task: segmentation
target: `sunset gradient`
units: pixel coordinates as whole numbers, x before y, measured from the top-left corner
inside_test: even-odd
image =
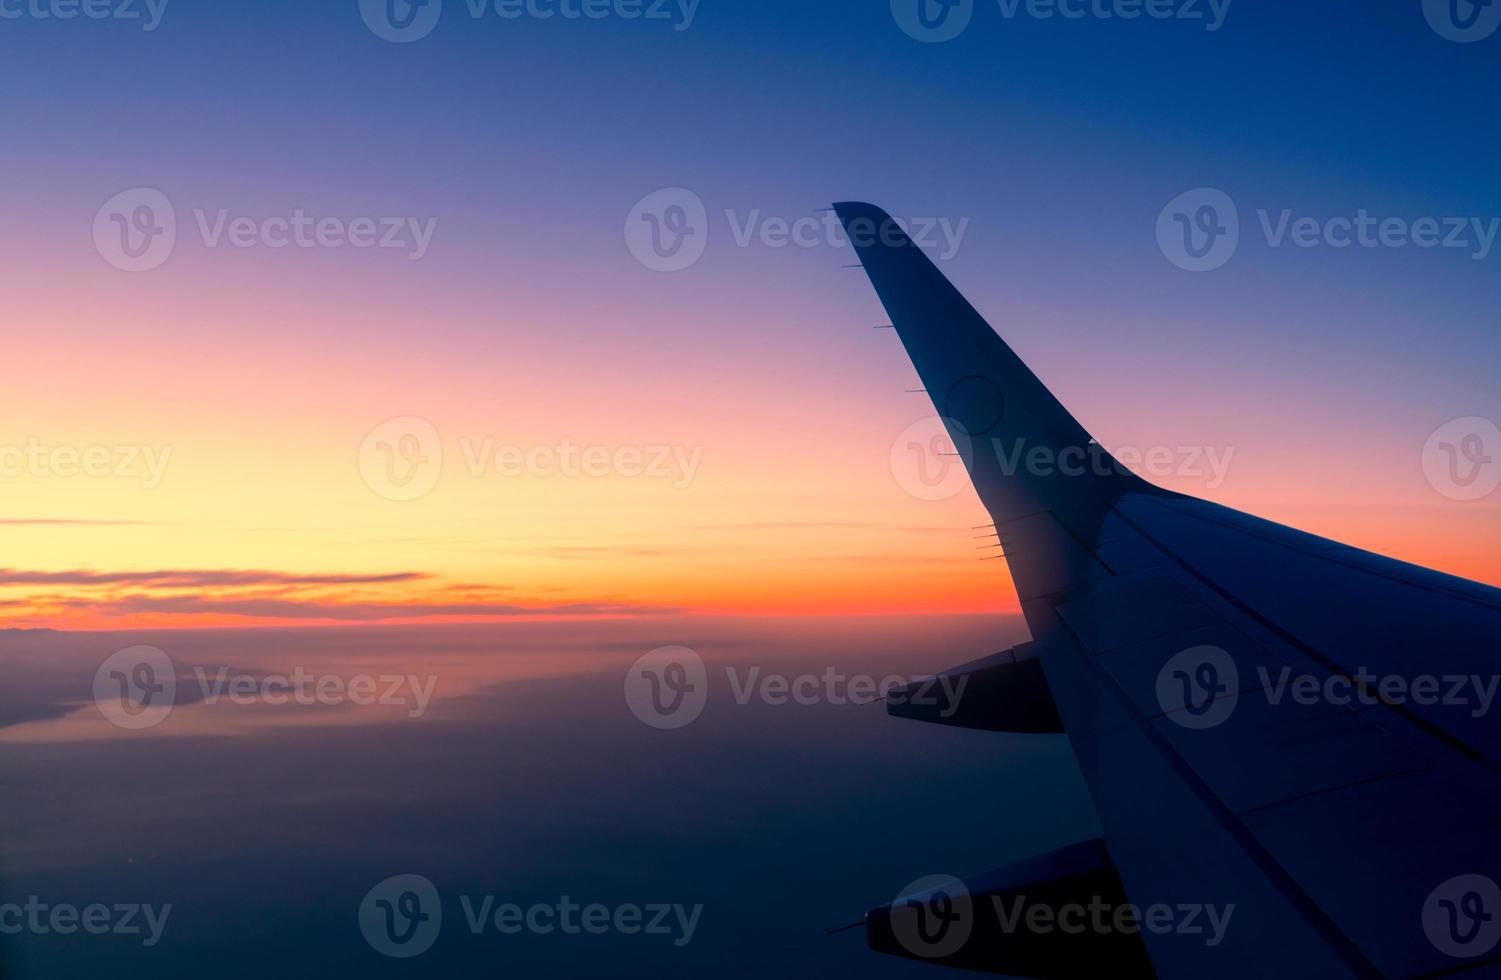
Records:
[[[837,199],[868,198],[899,215],[968,221],[960,249],[940,266],[1104,446],[1212,449],[1228,462],[1222,483],[1191,473],[1146,474],[1156,482],[1361,547],[1501,585],[1501,498],[1455,502],[1425,481],[1421,458],[1428,435],[1453,417],[1498,415],[1500,263],[1442,251],[1272,249],[1261,237],[1256,212],[1501,215],[1493,168],[1499,140],[1420,70],[1428,61],[1493,84],[1498,52],[1448,46],[1416,16],[1371,26],[1412,70],[1393,77],[1377,46],[1311,55],[1280,5],[1236,8],[1242,23],[1153,59],[1175,26],[981,22],[949,45],[921,46],[895,28],[885,5],[705,4],[687,32],[621,21],[474,23],[453,15],[423,42],[398,47],[371,36],[350,4],[272,2],[238,12],[181,5],[147,36],[115,24],[7,22],[0,44],[10,176],[1,192],[7,382],[0,390],[0,446],[166,455],[159,477],[8,472],[0,480],[0,607],[9,626],[106,629],[668,615],[956,614],[1017,609],[1004,561],[982,561],[986,516],[971,492],[923,501],[903,485],[903,430],[933,413],[872,292],[844,246],[738,244],[735,229],[774,218],[796,222]],[[431,250],[418,262],[399,251],[210,246],[194,212],[265,218],[294,212],[437,220]],[[1200,276],[1173,267],[1152,239],[1159,210],[1180,191],[1221,186],[1240,203],[1244,242],[1231,265]],[[178,245],[160,269],[127,274],[100,257],[89,230],[106,200],[136,186],[160,189],[177,207]],[[627,250],[621,228],[636,201],[664,187],[689,188],[708,208],[707,253],[683,272],[652,272]],[[382,423],[407,416],[430,422],[442,444],[442,477],[418,500],[388,500],[361,470],[361,443]],[[699,462],[665,476],[474,472],[477,452],[559,447],[667,449]],[[1279,120],[1239,113],[1247,73],[1288,99]],[[762,44],[790,16],[846,52]],[[1264,64],[1257,38],[1271,30],[1312,56]],[[975,93],[975,105],[923,97],[929,77]],[[1383,114],[1353,119],[1343,98],[1358,85]],[[1061,45],[1094,70],[1062,72],[1046,52]],[[341,101],[362,107],[359,122],[327,112]]]

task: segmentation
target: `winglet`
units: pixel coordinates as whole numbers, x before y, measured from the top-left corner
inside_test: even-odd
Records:
[[[899,223],[881,209],[866,203],[837,203],[834,209],[938,412],[965,461],[978,494],[999,525],[1047,511],[1074,532],[1083,532],[1126,491],[1156,492],[1154,488],[1129,472],[1100,447],[909,237]]]

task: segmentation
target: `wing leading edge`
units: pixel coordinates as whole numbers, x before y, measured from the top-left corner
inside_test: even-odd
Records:
[[[1134,909],[1168,911],[1159,928],[1140,929],[1156,973],[1164,977],[1401,977],[1501,975],[1501,734],[1488,713],[1498,686],[1501,591],[1391,560],[1152,486],[1116,465],[889,216],[867,203],[835,205],[857,254],[964,461],[999,534],[1054,706],[1075,750],[1105,830],[1104,849]],[[1018,445],[1052,462],[1046,467],[1015,467]],[[1202,925],[1216,909],[1226,925],[1213,936]]]

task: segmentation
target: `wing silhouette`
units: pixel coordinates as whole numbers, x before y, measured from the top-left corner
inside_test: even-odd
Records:
[[[1412,566],[1153,486],[1125,470],[1103,450],[886,213],[868,204],[843,203],[834,208],[994,522],[1032,637],[1023,647],[955,670],[972,678],[962,710],[892,709],[910,717],[997,730],[1067,732],[1104,828],[1104,839],[924,892],[868,913],[866,931],[874,948],[954,966],[1033,977],[1152,975],[1174,978],[1501,976],[1501,733],[1489,710],[1497,689],[1501,590]],[[1040,896],[1057,908],[1077,903],[1128,904],[1141,918],[1073,933],[1021,924],[1006,911]],[[957,920],[955,897],[963,899],[965,943],[934,942],[938,922]]]

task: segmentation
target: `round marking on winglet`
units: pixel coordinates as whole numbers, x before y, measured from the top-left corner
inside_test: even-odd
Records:
[[[960,379],[950,388],[945,405],[945,416],[954,421],[970,436],[984,435],[994,429],[1003,418],[1005,403],[1004,394],[996,384],[986,377],[975,375]]]

